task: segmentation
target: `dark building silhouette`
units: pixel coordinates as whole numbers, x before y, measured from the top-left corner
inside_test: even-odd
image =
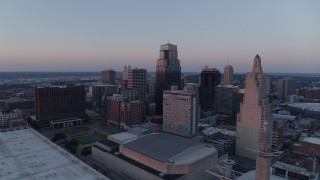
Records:
[[[85,86],[81,85],[68,85],[64,87],[35,87],[35,97],[36,117],[38,121],[39,125],[48,125],[49,121],[62,119],[78,117],[83,119],[85,115]]]
[[[283,79],[279,79],[277,83],[278,90],[277,95],[279,99],[283,99],[287,98],[287,96],[291,95],[295,95],[296,93],[296,80],[295,80],[291,78],[285,78]]]
[[[114,94],[118,93],[118,86],[116,85],[104,84],[100,84],[102,85],[96,85],[92,86],[92,101],[94,110],[101,113],[104,115],[106,114],[106,101],[108,96],[112,96]]]
[[[244,95],[244,90],[242,89],[243,90],[239,90],[239,92],[233,94],[232,101],[232,119],[231,123],[232,125],[236,125],[237,114],[239,113],[240,109],[240,105],[243,101]]]
[[[169,44],[161,45],[160,48],[160,57],[157,61],[156,72],[156,86],[155,84],[156,90],[156,113],[160,115],[162,114],[163,110],[163,91],[166,90],[170,90],[171,86],[178,86],[179,90],[181,87],[181,70],[180,61],[178,58],[178,54],[177,47],[178,46],[167,43]]]
[[[221,74],[218,70],[214,68],[210,68],[206,66],[206,67],[202,69],[202,71],[200,75],[200,84],[199,89],[200,103],[201,111],[213,111],[214,109],[215,91],[215,87],[221,83]]]

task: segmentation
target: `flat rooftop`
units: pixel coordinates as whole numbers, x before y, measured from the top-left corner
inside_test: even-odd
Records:
[[[302,141],[312,143],[310,144],[315,144],[320,145],[320,138],[318,137],[307,137],[302,140]]]
[[[137,139],[138,136],[134,134],[127,132],[123,132],[121,133],[110,135],[109,134],[108,139],[114,142],[119,144],[123,144],[134,140]]]
[[[1,129],[0,134],[0,179],[25,179],[23,180],[32,179],[37,179],[41,180],[50,179],[54,180],[58,179],[67,180],[71,179],[84,180],[107,180],[107,178],[84,163],[37,132],[30,128],[5,131]]]
[[[282,114],[278,114],[274,113],[272,115],[273,120],[287,120],[292,121],[296,119],[296,116],[286,115]]]
[[[304,110],[307,109],[313,111],[320,111],[320,103],[307,103],[302,102],[298,103],[290,103],[287,105],[292,107],[299,108],[300,108]]]
[[[189,139],[169,134],[165,133],[153,133],[143,136],[139,137],[138,139],[130,142],[123,145],[124,147],[144,155],[161,162],[166,163],[172,161],[176,163],[182,163],[194,161],[194,160],[211,153],[217,153],[216,149],[212,146],[208,146],[204,143]]]
[[[255,178],[256,171],[255,170],[251,170],[253,171],[250,171],[237,178],[237,180],[254,180]],[[270,173],[270,180],[286,180],[286,178],[281,178],[283,177],[277,176],[275,175]]]

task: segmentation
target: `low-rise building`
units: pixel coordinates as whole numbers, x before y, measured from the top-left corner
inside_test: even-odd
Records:
[[[276,175],[276,176],[291,180],[317,180],[319,176],[318,174],[312,172],[315,170],[315,164],[316,160],[315,157],[294,153],[288,153],[284,155],[283,154],[280,158],[276,163],[272,165],[272,174]]]
[[[0,111],[0,128],[3,127],[8,127],[8,120],[13,119],[19,118],[18,117],[18,113],[17,113],[13,111],[6,112],[2,111]]]
[[[312,155],[320,157],[320,138],[318,137],[307,137],[303,139],[298,143],[295,143],[293,146],[293,151],[305,154]]]
[[[92,147],[92,155],[93,159],[123,178],[138,179],[151,179],[155,180],[168,179],[189,180],[201,177],[202,180],[211,179],[213,177],[204,171],[217,163],[217,159],[218,153],[214,147],[197,141],[169,134],[165,133],[153,133],[143,136],[137,137],[119,146],[119,151],[110,151],[110,149],[97,144]]]
[[[207,142],[213,143],[213,146],[217,149],[220,154],[225,154],[223,153],[227,152],[230,154],[235,154],[236,136],[236,132],[234,131],[223,128],[220,128],[210,127],[202,131],[204,135],[204,141]]]

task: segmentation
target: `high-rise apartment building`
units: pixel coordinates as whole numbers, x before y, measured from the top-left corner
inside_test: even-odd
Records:
[[[49,121],[62,119],[78,117],[83,119],[85,115],[85,86],[81,85],[68,85],[64,87],[35,87],[35,97],[36,117],[40,125],[48,125]]]
[[[202,69],[202,71],[200,75],[200,84],[199,91],[200,101],[201,111],[213,111],[214,109],[215,89],[215,87],[221,83],[221,74],[218,70],[214,68],[210,68],[206,66],[206,67]]]
[[[110,70],[103,70],[101,73],[101,79],[103,83],[115,84],[116,76],[116,72],[112,69],[108,69]]]
[[[224,85],[233,85],[233,67],[231,65],[227,65],[226,67],[225,65],[224,72],[224,76],[223,74],[224,81]]]
[[[245,84],[245,90],[244,97],[243,101],[240,106],[240,112],[238,113],[237,120],[236,131],[237,135],[236,144],[236,154],[242,156],[252,159],[256,159],[256,154],[246,148],[250,147],[249,146],[262,144],[266,144],[266,148],[271,149],[272,123],[271,106],[268,99],[266,89],[266,77],[263,73],[261,65],[261,60],[258,54],[254,59],[254,63],[251,72],[247,73]],[[266,131],[268,138],[264,140],[260,139],[259,136],[262,131]]]
[[[197,84],[188,83],[184,90],[178,90],[177,86],[172,86],[171,90],[164,91],[163,98],[163,131],[182,136],[187,137],[191,137],[196,133],[197,127],[197,123],[200,117],[199,106],[199,95],[197,91]]]
[[[171,86],[178,86],[179,89],[181,85],[181,71],[180,60],[178,59],[178,55],[177,46],[172,44],[167,43],[169,44],[161,45],[160,48],[160,56],[158,60],[157,59],[156,74],[156,86],[155,84],[156,90],[156,113],[158,114],[162,114],[163,108],[163,91],[166,90],[170,90]]]
[[[293,79],[289,78],[286,78],[278,80],[277,84],[278,90],[278,94],[277,92],[278,98],[283,99],[287,98],[287,96],[291,95],[295,95],[296,93],[296,81]]]
[[[138,95],[138,99],[142,101],[144,101],[146,100],[147,90],[147,81],[146,83],[147,70],[145,69],[141,69],[136,68],[132,69],[129,69],[128,72],[128,88],[132,89],[136,91],[137,91]]]

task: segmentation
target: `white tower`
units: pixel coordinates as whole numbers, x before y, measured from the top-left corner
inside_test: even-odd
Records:
[[[263,73],[261,65],[261,60],[259,55],[256,55],[253,66],[251,72],[247,73],[245,84],[245,92],[243,102],[240,106],[240,111],[237,116],[237,124],[236,131],[237,135],[236,144],[236,154],[242,156],[252,159],[256,159],[256,154],[246,148],[252,145],[259,145],[259,134],[265,123],[269,124],[268,125],[267,133],[271,136],[272,134],[272,127],[271,106],[268,100],[267,95],[267,87],[266,82],[267,78]],[[271,150],[271,142],[268,146]]]

